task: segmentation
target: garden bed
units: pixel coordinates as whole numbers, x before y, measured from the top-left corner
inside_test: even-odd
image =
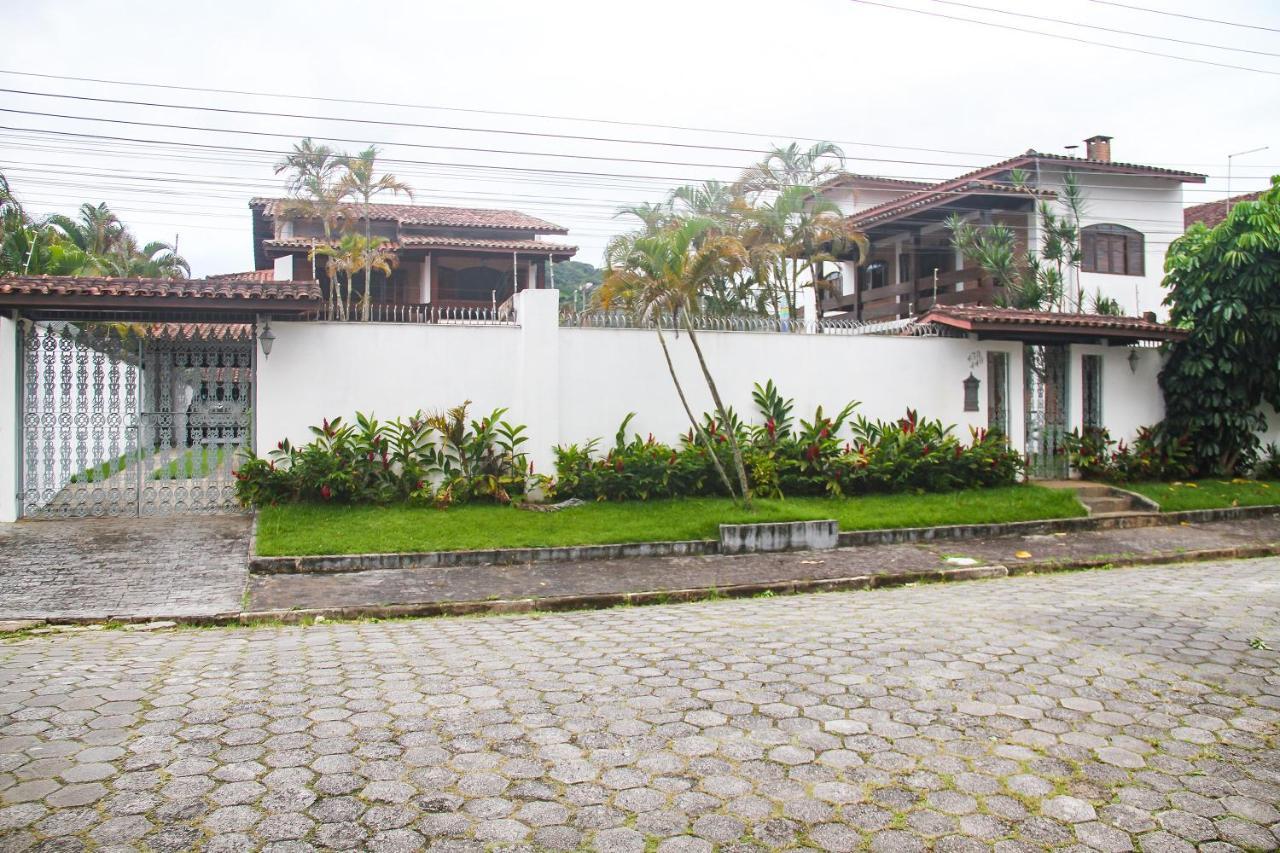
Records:
[[[1192,481],[1154,482],[1120,484],[1124,488],[1154,500],[1164,512],[1172,512],[1245,506],[1261,506],[1280,505],[1280,481],[1244,480],[1201,479]]]
[[[848,499],[810,498],[759,501],[750,513],[724,499],[713,498],[617,503],[594,503],[549,513],[529,512],[506,506],[472,504],[443,510],[416,506],[369,506],[297,504],[264,507],[259,511],[256,552],[260,556],[418,552],[583,545],[717,538],[720,524],[835,519],[843,531],[966,524],[978,524],[1078,517],[1086,513],[1071,491],[1023,485],[928,494],[874,495]]]

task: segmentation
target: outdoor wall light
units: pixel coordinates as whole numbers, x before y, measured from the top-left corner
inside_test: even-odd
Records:
[[[259,340],[264,357],[268,359],[272,350],[274,342],[276,336],[272,330],[271,330],[269,319],[264,322],[263,328],[259,336]]]
[[[1127,357],[1127,360],[1132,373],[1136,374],[1137,367],[1140,360],[1141,356],[1137,348],[1131,348]]]
[[[969,412],[974,412],[979,411],[979,394],[980,380],[970,372],[969,376],[963,381],[964,391],[964,411]]]

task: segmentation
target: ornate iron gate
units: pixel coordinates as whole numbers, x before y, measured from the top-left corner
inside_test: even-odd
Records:
[[[1026,345],[1024,349],[1024,393],[1027,475],[1033,478],[1065,478],[1068,474],[1068,460],[1062,444],[1067,431],[1068,415],[1067,387],[1068,351],[1063,345]]]
[[[254,352],[251,326],[202,324],[155,324],[25,320],[22,325],[22,435],[21,510],[26,519],[152,515],[235,511],[233,466],[240,449],[251,447]]]

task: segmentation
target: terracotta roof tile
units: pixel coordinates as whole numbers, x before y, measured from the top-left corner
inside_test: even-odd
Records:
[[[221,281],[249,281],[270,282],[275,280],[274,276],[275,272],[272,268],[241,272],[210,275],[206,277],[208,280]]]
[[[992,327],[1004,327],[1012,331],[1021,329],[1033,332],[1037,330],[1096,331],[1100,337],[1116,334],[1139,339],[1168,340],[1186,337],[1187,331],[1176,327],[1137,317],[1050,312],[969,305],[931,307],[920,319],[921,322],[937,322],[958,328],[975,330]]]
[[[322,299],[319,284],[314,281],[284,281],[238,280],[233,278],[179,279],[46,276],[6,276],[0,277],[0,296],[66,296],[178,298],[197,300],[208,299],[239,299],[305,301]]]
[[[1184,209],[1184,228],[1189,228],[1196,222],[1204,223],[1207,227],[1212,228],[1224,221],[1231,206],[1239,202],[1254,201],[1261,197],[1267,190],[1261,190],[1254,192],[1240,195],[1188,207]]]
[[[1010,170],[1034,165],[1038,162],[1061,163],[1071,166],[1087,166],[1090,172],[1101,172],[1171,178],[1178,181],[1204,183],[1207,177],[1202,174],[1122,162],[1096,160],[1055,154],[1046,154],[1030,150],[1027,152],[933,185],[853,215],[849,218],[854,225],[875,224],[874,220],[888,219],[891,211],[896,213],[898,207],[928,207],[922,200],[926,197],[942,198],[946,195],[967,194],[966,186],[978,182],[986,185],[989,189],[996,186],[1011,187],[1010,183],[1000,184],[986,179]]]
[[[854,225],[862,227],[876,224],[909,213],[938,206],[961,196],[994,194],[1003,195],[1028,193],[1038,198],[1052,198],[1057,196],[1052,190],[1021,189],[1008,184],[984,180],[970,180],[961,183],[949,182],[945,188],[931,188],[883,203],[851,215],[848,220]]]
[[[559,254],[576,254],[577,246],[554,243],[538,240],[514,240],[446,237],[440,236],[420,235],[403,237],[400,241],[386,241],[383,245],[392,251],[407,248],[435,248],[484,249],[507,252],[532,252]],[[264,241],[264,247],[270,249],[309,249],[324,242],[316,238],[295,237]]]
[[[370,204],[370,219],[398,222],[402,225],[523,230],[540,233],[567,234],[568,229],[550,222],[513,210],[503,210],[400,204]],[[255,198],[249,202],[251,208],[260,208],[265,216],[277,217],[290,199]],[[352,219],[364,216],[364,206],[359,204],[348,205]]]

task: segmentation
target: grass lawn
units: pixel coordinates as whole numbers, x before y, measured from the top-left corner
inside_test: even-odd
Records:
[[[206,477],[222,466],[225,454],[232,452],[221,446],[213,448],[202,446],[187,451],[167,465],[155,470],[152,476],[153,480],[197,479]]]
[[[86,469],[72,476],[70,480],[71,483],[85,483],[102,482],[114,474],[124,471],[128,464],[136,458],[136,453],[126,453],[113,460],[108,460]]]
[[[757,501],[754,512],[746,512],[725,499],[708,498],[640,503],[597,503],[546,514],[493,505],[471,505],[442,510],[420,507],[341,506],[308,504],[267,507],[259,512],[257,552],[263,556],[458,550],[717,538],[719,524],[836,518],[842,530],[868,529],[1031,520],[1080,516],[1086,514],[1071,492],[1029,485],[1007,487],[922,495],[880,495],[847,499],[805,498]]]
[[[1203,479],[1203,480],[1168,483],[1158,482],[1127,484],[1122,487],[1139,493],[1157,502],[1163,511],[1168,512],[1241,506],[1270,505],[1280,504],[1280,481],[1268,481]]]

